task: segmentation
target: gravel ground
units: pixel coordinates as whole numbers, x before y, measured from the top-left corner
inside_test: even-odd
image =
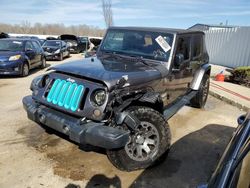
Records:
[[[38,69],[31,71],[31,75],[25,78],[13,77],[1,77],[0,80],[0,148],[0,187],[20,188],[65,187],[69,188],[80,187],[179,187],[193,187],[200,183],[205,182],[212,172],[219,158],[231,136],[236,124],[237,117],[244,113],[238,109],[210,96],[204,110],[187,107],[182,108],[169,122],[172,133],[173,140],[172,147],[168,155],[162,163],[150,169],[132,172],[122,172],[113,167],[106,157],[105,151],[98,149],[94,153],[90,148],[86,148],[79,147],[65,138],[64,136],[53,132],[48,133],[27,118],[21,102],[23,96],[30,94],[29,86],[32,79],[36,76],[43,73],[45,71]],[[67,59],[62,62],[56,61],[47,61],[48,65],[53,65],[76,59],[81,59],[81,55],[72,55],[72,57]]]

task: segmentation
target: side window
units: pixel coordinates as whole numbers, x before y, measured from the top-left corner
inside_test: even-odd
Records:
[[[32,42],[27,41],[25,45],[25,51],[30,50],[35,50],[32,44],[30,43]]]
[[[197,36],[193,36],[192,49],[192,58],[195,58],[200,56],[202,51],[202,45],[203,47],[202,40],[202,35],[195,35]]]
[[[39,45],[34,41],[32,41],[32,43],[35,48],[37,52],[40,52],[41,50]]]
[[[61,45],[62,47],[66,47],[66,43],[63,41],[62,40]]]
[[[179,53],[183,54],[184,58],[184,60],[188,60],[190,57],[190,37],[179,37],[178,41],[177,46],[176,54],[181,54]]]

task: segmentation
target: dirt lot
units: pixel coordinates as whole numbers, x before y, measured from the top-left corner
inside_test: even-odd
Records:
[[[169,121],[173,138],[172,148],[164,162],[153,168],[142,171],[130,172],[122,172],[113,167],[106,157],[104,151],[97,149],[95,153],[89,148],[80,148],[72,142],[66,140],[64,136],[57,134],[49,134],[34,123],[28,120],[22,106],[22,101],[23,96],[30,94],[29,86],[32,79],[36,76],[44,72],[44,70],[34,70],[27,78],[9,77],[0,78],[0,173],[0,188],[11,187],[12,188],[19,187],[29,188],[50,187],[65,187],[69,188],[80,187],[167,187],[193,187],[200,183],[204,183],[211,174],[233,131],[236,124],[236,118],[243,113],[243,112],[234,107],[224,103],[210,96],[204,110],[185,107]],[[81,58],[81,55],[75,55],[63,62]],[[54,65],[62,62],[59,62],[48,61],[47,64]]]

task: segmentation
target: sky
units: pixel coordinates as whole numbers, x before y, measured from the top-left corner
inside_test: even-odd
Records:
[[[114,25],[117,26],[137,26],[160,27],[187,28],[197,23],[212,24],[228,23],[230,25],[250,26],[250,0],[154,0],[148,1],[144,0],[112,0],[112,5]],[[72,25],[85,24],[93,26],[97,26],[101,28],[105,28],[105,25],[102,13],[102,7],[101,0],[24,0],[0,0],[0,23],[18,24],[24,21],[28,21],[33,24],[37,22],[44,23],[62,23],[66,25]]]

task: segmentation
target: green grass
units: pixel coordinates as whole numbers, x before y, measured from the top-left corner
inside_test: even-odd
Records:
[[[241,66],[243,67],[238,67],[234,69],[234,72],[243,73],[245,73],[249,78],[250,76],[250,66]]]

